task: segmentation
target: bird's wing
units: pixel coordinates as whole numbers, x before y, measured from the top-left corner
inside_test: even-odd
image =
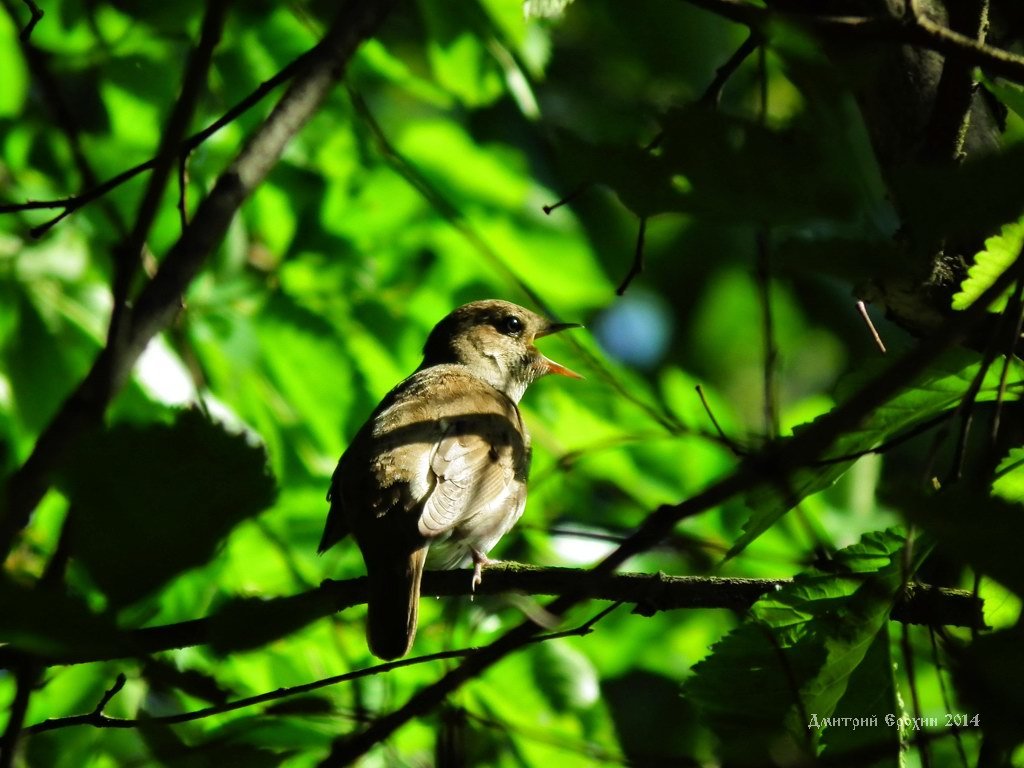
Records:
[[[516,438],[512,424],[498,414],[481,414],[461,418],[451,422],[438,444],[431,461],[431,470],[436,478],[436,484],[425,501],[419,518],[418,529],[423,536],[435,537],[501,501],[505,496],[516,475],[514,442]]]
[[[342,469],[343,459],[334,472],[330,486],[327,493],[327,500],[330,504],[329,511],[324,530],[317,550],[320,555],[351,532],[344,508],[342,499],[337,487]]]

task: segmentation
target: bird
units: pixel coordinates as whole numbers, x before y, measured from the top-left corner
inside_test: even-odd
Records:
[[[371,653],[384,660],[400,658],[411,650],[417,629],[420,586],[423,569],[451,569],[473,562],[472,589],[480,584],[489,551],[520,518],[525,505],[531,454],[530,439],[518,406],[529,384],[549,373],[580,379],[580,375],[543,355],[533,344],[536,339],[581,325],[555,322],[513,303],[494,299],[470,302],[452,311],[433,328],[424,344],[422,364],[384,397],[341,455],[327,495],[330,507],[318,552],[323,553],[351,533],[361,551],[368,577],[367,642]]]

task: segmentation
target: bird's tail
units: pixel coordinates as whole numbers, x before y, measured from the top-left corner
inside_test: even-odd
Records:
[[[369,597],[368,604],[367,639],[369,648],[374,655],[384,660],[396,659],[406,655],[412,646],[417,628],[420,587],[423,569],[428,547],[422,546],[411,551],[406,557],[391,555],[382,561],[378,558],[372,567],[368,564]]]

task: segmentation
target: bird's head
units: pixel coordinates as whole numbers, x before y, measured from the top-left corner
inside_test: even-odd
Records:
[[[529,384],[548,373],[580,378],[578,374],[544,356],[534,345],[535,339],[580,325],[573,323],[554,323],[531,311],[512,303],[499,300],[485,300],[466,304],[454,310],[434,327],[425,344],[422,368],[440,364],[454,363],[468,367],[471,373],[504,393],[515,402],[519,401]]]

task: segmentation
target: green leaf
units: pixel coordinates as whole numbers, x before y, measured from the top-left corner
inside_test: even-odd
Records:
[[[118,426],[80,443],[64,470],[64,482],[71,507],[70,516],[72,552],[115,606],[128,605],[158,588],[180,572],[207,562],[233,526],[265,509],[274,498],[274,482],[265,470],[265,453],[241,435],[231,435],[195,411],[184,411],[173,425]]]
[[[421,0],[420,5],[428,32],[427,53],[435,79],[466,106],[477,107],[491,103],[503,94],[503,77],[495,59],[487,49],[481,27],[483,16],[477,3],[460,3],[453,5],[442,0]]]
[[[3,607],[3,619],[0,623],[0,642],[29,652],[56,656],[71,651],[88,654],[93,647],[99,651],[108,651],[117,634],[116,628],[105,618],[92,613],[83,601],[71,595],[39,588],[33,589],[14,583],[0,573],[0,603]]]
[[[813,571],[796,576],[794,583],[756,602],[748,620],[713,647],[711,655],[693,668],[694,675],[683,685],[683,692],[721,742],[724,761],[747,766],[775,764],[777,755],[811,758],[816,754],[815,733],[807,728],[813,714],[819,721],[833,715],[840,701],[849,694],[850,701],[867,698],[868,691],[849,687],[875,684],[869,671],[856,674],[887,622],[893,600],[902,582],[902,536],[893,530],[866,534],[859,543],[836,553],[831,572]]]
[[[855,454],[872,449],[892,437],[939,416],[958,404],[977,373],[978,366],[977,357],[969,353],[957,351],[945,354],[913,383],[877,409],[856,428],[843,433],[829,450],[829,456],[840,457]],[[792,473],[783,487],[776,483],[761,486],[749,495],[747,502],[753,513],[744,525],[742,534],[729,551],[728,557],[734,557],[768,529],[790,509],[806,497],[829,487],[853,465],[853,459],[804,468]],[[988,371],[976,398],[980,403],[994,399],[999,391],[1000,369],[993,366]],[[1010,389],[1017,390],[1021,384],[1018,371],[1017,378],[1011,377]],[[865,375],[862,371],[855,379],[864,381]]]
[[[855,727],[841,720],[836,724],[825,728],[821,740],[823,747],[822,756],[838,763],[848,762],[870,768],[899,768],[901,749],[901,729],[885,725],[884,716],[890,713],[901,716],[902,712],[901,703],[895,687],[889,633],[884,626],[876,635],[862,661],[850,676],[847,689],[833,713],[833,720],[844,718],[856,719],[859,724],[874,723]],[[856,758],[866,754],[876,754],[880,757],[873,762]]]
[[[1000,463],[996,471],[995,479],[992,485],[992,493],[1007,501],[1024,504],[1024,447],[1016,447],[1010,449],[1009,453]]]
[[[0,71],[4,72],[5,86],[0,91],[0,119],[18,115],[23,106],[25,97],[28,91],[28,81],[25,62],[22,56],[18,55],[18,47],[15,39],[19,33],[6,14],[0,20]]]
[[[1015,113],[1024,119],[1024,89],[1015,84],[1008,81],[991,79],[982,75],[982,82],[985,88],[996,96],[1007,108]]]
[[[556,712],[586,710],[593,706],[600,697],[599,681],[593,666],[589,659],[565,640],[554,640],[540,644],[531,655],[533,676],[537,686]]]
[[[993,285],[1004,272],[1009,269],[1020,255],[1024,244],[1024,216],[1020,220],[1002,226],[999,234],[985,240],[985,249],[974,256],[974,264],[968,269],[968,276],[961,285],[961,290],[952,297],[952,307],[956,310],[964,310],[973,304],[983,292]],[[1003,296],[992,303],[988,309],[993,312],[1001,312],[1005,309],[1010,292],[1009,288]]]

